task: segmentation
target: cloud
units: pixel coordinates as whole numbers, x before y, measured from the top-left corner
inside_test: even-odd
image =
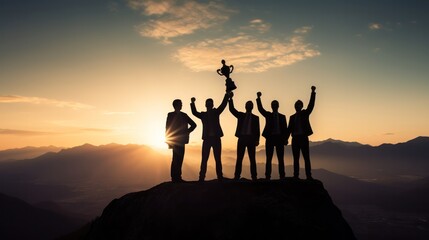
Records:
[[[263,21],[262,19],[254,19],[250,21],[248,26],[241,27],[242,30],[254,30],[260,33],[264,33],[269,31],[271,28],[271,24],[268,23]]]
[[[14,95],[3,95],[5,96],[0,96],[0,103],[24,103],[42,105],[47,105],[64,108],[71,108],[75,110],[87,109],[91,109],[94,108],[93,106],[77,102],[64,101],[53,99],[43,98],[37,97],[33,97]]]
[[[112,130],[111,129],[95,128],[82,128],[78,130],[81,132],[98,132],[103,133],[112,132]]]
[[[26,136],[31,136],[48,135],[54,134],[56,133],[49,132],[31,131],[25,130],[7,129],[0,129],[0,135],[9,135]]]
[[[381,30],[383,27],[383,25],[379,23],[370,23],[368,27],[369,27],[370,30],[374,31]]]
[[[310,26],[304,26],[300,28],[299,28],[294,31],[295,34],[306,34],[312,30],[312,27]]]
[[[110,112],[105,112],[102,114],[107,115],[132,115],[136,113],[134,112],[125,112],[127,111],[123,112],[118,112],[108,111]]]
[[[112,129],[98,128],[82,128],[70,127],[66,127],[58,131],[53,132],[37,131],[28,130],[10,129],[0,129],[0,135],[5,135],[26,136],[35,136],[54,135],[74,134],[89,133],[87,132],[100,133],[109,133],[113,131]]]
[[[244,72],[263,72],[269,69],[286,66],[314,57],[319,56],[320,52],[312,45],[305,42],[303,35],[294,35],[290,38],[285,40],[273,39],[260,39],[249,34],[240,34],[233,37],[225,37],[214,39],[208,39],[200,42],[192,43],[178,49],[173,57],[195,72],[204,71],[213,71],[219,67],[220,59],[225,59],[228,64],[233,64],[237,71]]]
[[[219,3],[215,2],[202,3],[195,1],[165,0],[129,0],[128,4],[132,9],[142,11],[143,14],[149,17],[148,21],[143,23],[136,27],[136,29],[142,36],[161,40],[166,44],[171,43],[171,38],[188,35],[202,29],[207,29],[222,23],[229,19],[229,15],[232,11],[227,9]]]

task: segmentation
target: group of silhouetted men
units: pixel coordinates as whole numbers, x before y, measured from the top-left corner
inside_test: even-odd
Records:
[[[256,148],[259,144],[260,136],[260,130],[259,117],[253,114],[253,101],[246,101],[244,113],[235,108],[233,99],[234,93],[227,92],[219,106],[215,109],[213,99],[209,98],[205,101],[206,111],[202,112],[197,111],[195,104],[196,99],[192,97],[190,106],[193,115],[201,120],[203,126],[202,135],[202,155],[199,176],[199,181],[205,180],[209,155],[212,147],[216,166],[217,180],[224,180],[221,157],[222,145],[221,138],[223,134],[219,118],[228,104],[229,110],[237,119],[237,124],[235,135],[238,139],[237,146],[237,155],[234,176],[234,180],[239,180],[241,175],[243,158],[247,148],[250,164],[250,171],[252,180],[257,180],[256,153]],[[312,180],[308,138],[313,132],[309,121],[309,117],[314,107],[316,94],[314,85],[312,86],[310,100],[307,108],[303,110],[303,104],[301,100],[296,101],[294,106],[296,111],[289,119],[289,125],[287,125],[286,116],[278,112],[279,103],[276,99],[271,102],[272,112],[265,110],[262,104],[261,98],[262,94],[258,91],[256,101],[259,112],[265,119],[265,125],[262,135],[266,140],[265,145],[266,158],[265,179],[271,180],[271,164],[275,148],[277,154],[279,175],[280,179],[285,179],[284,148],[288,143],[289,137],[292,136],[292,150],[294,162],[294,178],[299,178],[299,160],[301,151],[304,159],[307,179]],[[189,141],[189,135],[198,125],[185,113],[181,112],[182,106],[181,100],[177,99],[173,101],[174,112],[168,113],[166,125],[166,142],[173,152],[171,168],[171,178],[173,182],[183,182],[181,170],[185,151],[185,146]]]

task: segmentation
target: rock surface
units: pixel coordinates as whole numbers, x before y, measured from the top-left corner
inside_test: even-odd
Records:
[[[333,203],[328,193],[320,181],[295,180],[289,179],[284,180],[260,181],[255,182],[243,179],[239,181],[228,180],[220,182],[216,180],[201,182],[192,182],[178,183],[166,182],[145,191],[130,193],[118,199],[113,200],[104,210],[102,215],[94,221],[85,239],[204,239],[208,240],[245,239],[355,239],[353,232],[339,210]]]

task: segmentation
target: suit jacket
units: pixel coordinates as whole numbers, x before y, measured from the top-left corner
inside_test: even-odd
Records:
[[[265,126],[262,134],[265,138],[269,138],[273,136],[272,132],[275,125],[275,117],[274,113],[270,112],[267,111],[263,108],[262,103],[260,98],[257,98],[256,103],[257,101],[257,106],[259,111],[265,118]],[[286,119],[286,116],[282,114],[278,113],[280,133],[281,137],[283,140],[287,140],[288,135],[288,131]]]
[[[223,112],[227,104],[228,99],[228,95],[226,93],[225,95],[222,102],[219,106],[218,108],[214,108],[209,111],[205,112],[198,112],[194,103],[191,103],[191,107],[192,113],[197,118],[201,119],[203,126],[202,139],[205,140],[209,138],[207,137],[219,137],[219,138],[223,136],[223,132],[221,127],[219,118],[221,113]]]
[[[166,141],[168,145],[183,145],[189,143],[189,133],[193,131],[196,127],[196,123],[185,113],[181,112],[175,113],[177,112],[169,112],[167,116],[166,127]],[[190,126],[188,129],[188,124]]]
[[[235,133],[235,136],[239,138],[245,136],[249,136],[247,135],[243,135],[242,133],[242,129],[245,121],[246,115],[246,113],[237,111],[234,106],[234,105],[232,98],[229,102],[229,109],[232,114],[236,117],[238,121]],[[259,117],[253,114],[251,114],[251,135],[250,135],[254,140],[255,142],[259,142],[260,136],[260,130]]]
[[[292,135],[292,137],[296,136],[296,128],[297,122],[298,120],[302,128],[302,135],[309,136],[313,134],[313,132],[310,124],[309,117],[314,107],[316,94],[317,93],[313,92],[312,91],[310,101],[307,108],[302,110],[301,111],[294,114],[290,117],[289,124],[288,132]]]

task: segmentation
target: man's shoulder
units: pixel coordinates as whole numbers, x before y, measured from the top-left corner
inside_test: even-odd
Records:
[[[303,109],[301,112],[301,114],[309,115],[309,110],[307,109]]]

